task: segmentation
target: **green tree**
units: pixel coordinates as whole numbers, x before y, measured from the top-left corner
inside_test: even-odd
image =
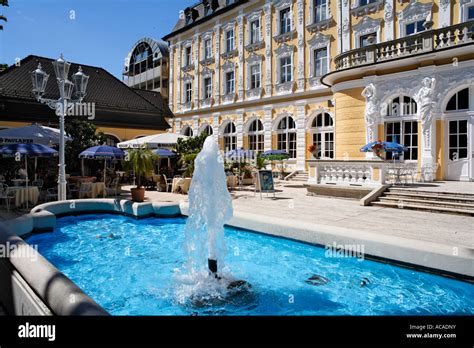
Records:
[[[137,187],[141,187],[141,180],[143,176],[150,172],[154,171],[154,162],[158,157],[149,149],[144,148],[142,149],[136,149],[128,150],[128,159],[124,163],[125,168],[130,171],[133,170],[134,174],[137,179]]]
[[[3,6],[7,6],[7,7],[9,6],[8,1],[9,0],[0,0],[0,5]],[[1,15],[0,16],[0,21],[2,21],[7,22],[7,18],[5,16]],[[0,25],[0,30],[3,30],[3,25]]]
[[[81,168],[81,161],[78,157],[80,153],[87,148],[104,143],[106,139],[103,132],[99,131],[95,125],[87,121],[74,119],[68,121],[65,128],[66,132],[73,140],[66,142],[65,155],[66,153],[66,166],[68,172],[79,172]]]
[[[194,170],[194,160],[198,154],[202,149],[204,142],[208,135],[206,134],[201,134],[201,135],[184,139],[178,139],[177,145],[175,146],[175,150],[179,159],[178,163],[185,168],[185,172],[182,174],[186,177],[192,177]]]

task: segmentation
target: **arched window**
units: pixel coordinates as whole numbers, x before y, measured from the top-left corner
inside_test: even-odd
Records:
[[[280,121],[276,130],[277,134],[277,149],[286,151],[290,154],[291,158],[296,158],[296,126],[294,120],[291,116],[284,116]]]
[[[385,131],[385,140],[391,142],[396,142],[401,144],[408,148],[408,151],[403,152],[403,160],[418,160],[418,129],[417,114],[418,110],[416,101],[411,97],[403,95],[399,95],[389,101],[386,105],[385,116],[386,114]],[[386,152],[386,159],[389,160],[393,159],[393,152]],[[389,120],[393,117],[393,121]]]
[[[249,150],[254,150],[252,151],[260,152],[264,150],[264,129],[263,124],[260,120],[256,119],[251,122],[251,123],[248,130],[248,144]]]
[[[181,134],[185,136],[192,137],[193,135],[193,131],[191,127],[190,126],[186,126],[182,129]]]
[[[226,151],[235,150],[237,147],[237,141],[236,128],[234,123],[232,122],[228,122],[228,123],[225,127],[223,134],[224,144],[224,150]]]
[[[213,134],[213,130],[211,126],[210,125],[206,125],[201,132],[201,134],[207,134],[205,135],[209,136]]]
[[[129,72],[131,76],[133,76],[144,72],[153,67],[153,56],[151,48],[146,42],[141,42],[134,50],[130,61]]]
[[[324,112],[317,115],[314,118],[311,125],[312,143],[316,146],[318,151],[316,157],[320,159],[334,159],[334,126],[332,116],[328,113]]]
[[[114,146],[114,147],[121,141],[118,138],[113,135],[109,134],[105,134],[105,138],[104,145],[110,146]]]
[[[446,111],[455,111],[468,110],[469,108],[469,88],[465,88],[465,89],[459,91],[452,96],[449,101],[446,108]]]

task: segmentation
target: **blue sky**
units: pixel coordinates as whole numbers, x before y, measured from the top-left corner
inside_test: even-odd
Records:
[[[101,66],[120,79],[124,59],[134,43],[142,37],[161,38],[172,30],[179,16],[179,11],[196,2],[196,0],[9,0],[10,7],[0,7],[0,14],[7,16],[8,22],[4,24],[4,32],[0,31],[0,63],[14,64],[16,58],[23,58],[30,54],[56,58],[62,52],[68,61],[90,65]],[[75,20],[70,17],[75,14]]]

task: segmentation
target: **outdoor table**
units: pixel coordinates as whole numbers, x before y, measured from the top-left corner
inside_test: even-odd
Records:
[[[188,192],[192,178],[174,178],[172,182],[172,187],[171,192],[173,193],[177,193],[180,191],[185,194]]]
[[[106,187],[104,182],[98,182],[94,183],[90,182],[85,182],[81,183],[81,188],[79,192],[80,196],[79,198],[83,198],[87,195],[90,198],[95,198],[101,195],[105,198],[106,191]]]
[[[391,166],[390,169],[392,169],[394,171],[395,177],[395,181],[394,185],[403,185],[401,178],[401,173],[405,168],[405,166]]]
[[[72,176],[67,180],[71,183],[75,183],[80,184],[86,182],[94,182],[96,181],[96,177],[90,176],[91,177],[83,176],[85,177],[79,176]]]
[[[15,203],[16,207],[19,207],[28,201],[35,205],[37,204],[39,196],[39,191],[38,187],[34,186],[30,187],[20,186],[13,186],[8,188],[8,190],[15,191],[16,196],[15,199]]]
[[[25,185],[25,184],[27,180],[25,179],[12,179],[11,181],[13,182],[15,187],[19,187]]]

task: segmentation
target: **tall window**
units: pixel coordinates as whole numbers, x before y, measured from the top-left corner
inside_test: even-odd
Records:
[[[292,66],[291,57],[284,57],[280,59],[280,75],[281,73],[280,79],[280,83],[284,83],[292,81]]]
[[[193,131],[191,127],[189,126],[185,126],[185,127],[182,131],[182,135],[190,137],[194,136],[193,135]]]
[[[327,48],[323,48],[314,51],[314,76],[316,77],[320,77],[326,74],[328,70],[328,61]]]
[[[285,151],[290,154],[290,158],[296,158],[296,126],[294,121],[292,117],[287,116],[282,119],[278,125],[277,132],[277,149]]]
[[[251,75],[251,89],[261,88],[261,73],[260,64],[254,64],[256,65],[252,65],[250,69]]]
[[[105,140],[104,145],[110,146],[114,147],[120,142],[118,138],[114,136],[109,134],[105,134]]]
[[[250,25],[250,43],[252,44],[260,42],[260,19],[258,19],[253,21],[252,21]]]
[[[455,160],[464,159],[468,157],[467,124],[468,120],[454,120],[449,122],[449,160]]]
[[[314,23],[318,22],[323,21],[327,19],[327,0],[314,0]]]
[[[191,46],[187,47],[186,46],[185,53],[185,65],[188,66],[192,64],[192,50]]]
[[[260,152],[264,150],[264,131],[263,124],[260,120],[256,119],[250,124],[248,134],[248,144],[249,150],[254,150],[252,151]]]
[[[284,34],[290,32],[291,30],[291,13],[290,8],[287,8],[280,11],[280,34]]]
[[[446,108],[446,111],[452,111],[465,110],[469,109],[469,88],[466,88],[462,90],[453,95],[449,101]]]
[[[474,6],[472,6],[468,8],[468,20],[473,20],[474,18]]]
[[[376,2],[378,0],[359,0],[359,6],[364,6],[369,4],[372,3]]]
[[[204,99],[206,99],[211,98],[212,94],[212,81],[211,77],[206,77],[204,80]]]
[[[400,121],[398,122],[385,122],[386,136],[386,141],[391,142],[396,142],[402,144],[409,149],[403,153],[403,160],[418,160],[418,121]],[[386,159],[389,160],[393,159],[393,152],[386,152]]]
[[[321,113],[316,116],[313,121],[311,126],[312,140],[313,144],[317,147],[317,158],[321,159],[325,158],[330,159],[334,159],[334,129],[333,120],[329,113]]]
[[[226,94],[230,94],[235,92],[235,76],[234,71],[231,71],[226,73]]]
[[[226,126],[224,130],[223,138],[224,140],[224,149],[225,151],[234,150],[237,148],[237,143],[236,128],[234,123],[233,122],[229,122]]]
[[[192,84],[193,83],[189,82],[185,84],[185,102],[187,103],[191,102],[192,98]]]
[[[371,33],[369,34],[360,36],[359,41],[359,45],[361,48],[367,46],[371,44],[370,42],[371,41],[370,38],[374,38],[374,42],[372,44],[375,43],[377,35],[375,34],[377,33]]]
[[[202,130],[201,134],[207,134],[205,135],[209,136],[213,134],[213,130],[211,126],[210,125],[206,125],[204,129]]]
[[[204,58],[207,59],[212,57],[212,50],[211,39],[206,39],[204,42]]]
[[[226,52],[230,52],[234,50],[234,30],[232,29],[226,32]]]
[[[410,35],[415,34],[421,32],[425,30],[424,25],[423,27],[424,20],[419,21],[415,22],[414,22],[407,24],[406,23],[405,30],[406,35]]]

